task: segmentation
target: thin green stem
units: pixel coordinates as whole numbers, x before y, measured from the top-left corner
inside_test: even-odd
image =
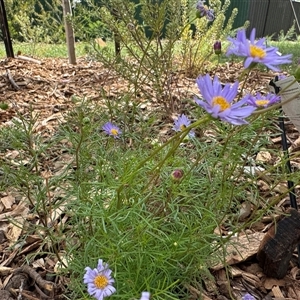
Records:
[[[241,78],[242,78],[243,75],[245,75],[244,80],[242,85],[241,90],[238,97],[238,100],[240,100],[243,94],[244,88],[246,83],[251,71],[251,69],[245,69],[240,76],[239,80]]]
[[[186,136],[191,130],[192,129],[204,124],[211,120],[213,118],[209,115],[206,115],[181,131],[176,134],[165,143],[152,152],[152,154],[145,159],[141,161],[133,171],[130,177],[131,179],[139,172],[142,167],[163,149],[167,146],[174,141],[177,141],[174,146],[170,149],[164,158],[157,164],[151,169],[154,170],[160,170],[163,165],[168,158],[175,153],[175,152]],[[120,187],[117,190],[117,206],[118,210],[120,208],[122,204],[121,193],[124,188],[128,185],[128,181],[122,183]],[[155,177],[155,174],[150,180],[147,186],[149,186],[149,185]]]

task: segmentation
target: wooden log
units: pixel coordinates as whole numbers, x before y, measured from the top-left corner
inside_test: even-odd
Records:
[[[258,251],[257,256],[258,261],[264,272],[267,276],[276,278],[280,279],[284,277],[287,273],[290,261],[292,257],[294,251],[297,245],[300,241],[300,213],[294,209],[290,209],[290,216],[286,216],[276,224],[271,227],[264,237],[261,243]]]

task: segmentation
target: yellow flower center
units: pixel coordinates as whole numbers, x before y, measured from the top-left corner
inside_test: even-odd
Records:
[[[110,131],[113,136],[114,134],[114,136],[118,135],[118,130],[116,129],[111,129]]]
[[[217,97],[214,97],[212,102],[213,104],[213,106],[218,105],[220,106],[220,110],[223,111],[229,108],[230,106],[230,105],[226,100],[225,98],[220,96],[215,96]]]
[[[182,130],[182,131],[187,127],[183,124],[181,125],[180,126],[180,130]]]
[[[256,100],[255,102],[257,106],[263,106],[268,104],[269,102],[269,100],[265,100],[263,99],[261,100]]]
[[[99,289],[103,289],[107,286],[109,282],[106,276],[102,275],[97,275],[94,280],[94,282],[95,286]]]
[[[250,55],[253,57],[257,57],[261,59],[265,57],[266,53],[262,48],[252,45],[250,45]]]

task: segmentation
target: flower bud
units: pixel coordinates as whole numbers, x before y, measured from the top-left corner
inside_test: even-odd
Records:
[[[220,55],[222,51],[221,50],[221,41],[216,41],[213,46],[213,47],[215,54]]]
[[[171,176],[172,180],[177,182],[181,180],[184,174],[183,170],[179,169],[175,169],[172,173]]]

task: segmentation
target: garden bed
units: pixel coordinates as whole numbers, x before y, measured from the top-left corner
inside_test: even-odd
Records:
[[[104,107],[103,98],[113,102],[119,101],[121,95],[129,90],[129,84],[112,71],[104,68],[100,63],[80,58],[77,65],[69,65],[66,59],[44,59],[37,63],[16,59],[9,59],[0,61],[0,102],[8,103],[8,109],[0,111],[0,131],[8,130],[16,122],[22,122],[19,116],[34,118],[35,122],[32,132],[45,142],[49,141],[55,136],[60,125],[68,122],[68,114],[79,105],[77,99],[86,99],[90,109],[94,107]],[[62,238],[56,245],[55,252],[50,241],[44,242],[46,238],[40,218],[34,211],[27,198],[14,187],[6,186],[0,193],[0,242],[1,246],[0,257],[1,299],[11,299],[3,291],[9,289],[15,296],[22,295],[23,299],[62,299],[70,280],[68,274],[59,274],[60,267],[53,252],[65,257],[65,244]],[[226,269],[223,265],[211,266],[211,275],[205,281],[183,287],[190,292],[190,299],[230,299],[230,296],[240,297],[246,292],[250,293],[258,299],[300,299],[299,269],[296,264],[297,253],[293,256],[288,273],[282,280],[266,277],[259,266],[256,256],[261,240],[270,227],[289,207],[289,201],[287,196],[276,203],[273,214],[256,220],[236,237],[232,237],[232,243],[239,245],[229,250],[226,259],[227,264],[231,266]],[[158,140],[167,140],[172,132],[173,121],[178,114],[187,111],[190,107],[182,105],[181,99],[191,98],[198,92],[194,78],[189,78],[179,70],[173,74],[172,83],[176,110],[160,115]],[[43,163],[38,164],[39,171],[47,182],[47,172],[57,175],[64,172],[65,165],[71,163],[73,158],[57,147]],[[55,227],[58,232],[61,225],[64,227],[64,236],[73,238],[72,227],[67,225],[71,217],[66,210],[66,205],[62,205],[52,210],[51,222],[46,224]],[[271,137],[270,149],[265,149],[257,154],[256,160],[267,165],[275,165],[281,154],[280,137]],[[272,175],[257,177],[257,189],[267,197],[285,193],[287,189],[285,181],[272,187]],[[234,82],[241,69],[241,63],[226,63],[208,71],[219,75],[222,82]],[[245,90],[252,91],[253,86],[259,86],[258,91],[264,91],[275,74],[253,71],[245,86]],[[17,149],[1,148],[0,162],[9,163],[14,170],[21,162],[25,165],[29,163],[30,157],[27,162],[24,155],[20,161],[20,153]],[[141,112],[146,116],[161,109],[154,96],[149,98],[150,91],[146,96],[142,94],[135,99]],[[299,149],[298,132],[291,123],[287,123],[287,131],[291,154]],[[231,234],[225,224],[221,224],[214,232],[225,237]],[[63,197],[67,190],[58,188],[48,197],[55,198]],[[245,213],[243,220],[250,220],[252,207],[243,207]],[[293,170],[297,171],[300,167],[300,160],[295,156],[292,161]],[[13,87],[7,76],[8,70],[17,87]],[[30,223],[37,229],[39,224],[41,232],[31,232]],[[68,147],[68,141],[62,141],[63,147]],[[299,194],[299,187],[296,185],[296,193]],[[274,125],[278,121],[274,117]]]

